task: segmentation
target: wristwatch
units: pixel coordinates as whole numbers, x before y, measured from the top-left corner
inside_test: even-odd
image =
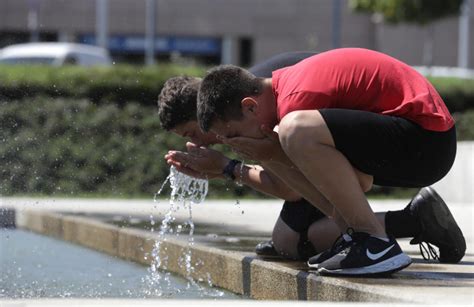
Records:
[[[230,160],[223,170],[223,174],[225,177],[226,178],[233,181],[235,180],[234,170],[236,166],[237,165],[243,162],[240,161],[235,159],[231,159],[233,160]]]

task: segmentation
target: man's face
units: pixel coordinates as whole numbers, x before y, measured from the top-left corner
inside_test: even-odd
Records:
[[[175,128],[171,129],[171,131],[181,136],[181,137],[188,138],[190,141],[199,146],[206,146],[218,143],[220,143],[215,134],[211,132],[203,133],[200,129],[198,124],[196,120],[192,120],[178,125]]]
[[[245,137],[257,139],[264,138],[265,136],[261,130],[261,126],[265,123],[264,113],[260,107],[259,109],[259,102],[253,98],[246,97],[242,101],[242,116],[240,119],[236,120],[223,121],[218,119],[213,122],[210,131],[217,135],[228,138],[237,137]]]
[[[228,138],[237,137],[261,138],[265,137],[260,128],[260,123],[255,119],[243,117],[239,120],[232,120],[225,122],[221,120],[217,120],[212,124],[211,131],[217,135]]]

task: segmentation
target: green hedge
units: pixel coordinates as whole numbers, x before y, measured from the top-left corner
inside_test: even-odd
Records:
[[[460,141],[468,140],[473,141],[474,139],[474,110],[469,110],[463,113],[455,113],[454,116],[456,123],[457,139]]]
[[[163,158],[168,149],[184,149],[184,140],[160,129],[156,106],[144,106],[137,103],[129,103],[122,107],[113,103],[97,105],[85,99],[79,100],[44,97],[37,97],[18,101],[0,102],[0,162],[2,166],[0,176],[0,195],[25,194],[37,194],[83,195],[90,194],[112,196],[139,196],[152,197],[168,174],[169,169]],[[226,181],[211,181],[210,196],[257,194],[249,189],[232,185],[226,186]]]
[[[106,68],[86,68],[74,66],[69,66],[58,68],[43,66],[0,66],[0,99],[7,100],[17,100],[27,97],[32,97],[40,95],[54,97],[85,98],[96,103],[111,102],[122,104],[131,101],[136,101],[145,105],[151,105],[156,103],[156,98],[161,89],[164,82],[170,77],[183,74],[201,76],[206,72],[204,67],[186,67],[175,65],[160,65],[149,67],[127,66],[118,65]],[[430,80],[441,94],[451,112],[461,112],[465,110],[474,108],[474,80],[467,80],[452,78],[430,78]]]
[[[462,112],[469,109],[474,109],[474,79],[443,78],[429,78],[430,81],[441,95],[451,113]]]
[[[129,103],[122,107],[112,103],[97,105],[85,99],[82,100],[42,97],[18,101],[0,102],[0,162],[2,166],[0,174],[0,194],[5,195],[38,193],[38,194],[83,195],[90,194],[112,196],[153,196],[167,176],[169,170],[163,158],[168,149],[184,149],[184,140],[160,129],[155,106],[144,106],[137,103]],[[218,180],[211,181],[210,196],[228,197],[257,196],[257,192]],[[474,139],[474,110],[456,116],[459,139]]]
[[[165,80],[172,76],[183,74],[200,76],[204,73],[204,68],[184,67],[169,65],[162,65],[149,68],[125,66],[88,69],[77,67],[67,67],[61,68],[8,66],[0,67],[0,145],[0,194],[8,195],[28,193],[74,195],[140,196],[151,197],[158,189],[168,174],[168,168],[163,158],[168,149],[180,149],[185,145],[183,140],[160,129],[157,115],[156,98]],[[453,112],[457,122],[458,140],[474,140],[474,80],[431,79]],[[231,197],[256,196],[257,192],[218,180],[211,181],[210,196],[220,197],[224,196]]]
[[[165,81],[171,77],[184,74],[195,76],[204,75],[205,69],[201,67],[188,67],[173,65],[160,65],[149,67],[127,66],[120,66],[88,68],[73,66],[67,66],[59,68],[44,66],[8,66],[0,66],[0,100],[19,100],[27,97],[44,96],[54,97],[85,98],[96,103],[111,102],[122,104],[131,101],[136,101],[145,105],[156,105],[156,99]]]

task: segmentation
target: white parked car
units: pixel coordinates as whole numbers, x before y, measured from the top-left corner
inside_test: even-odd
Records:
[[[52,42],[50,43],[31,43],[11,45],[0,50],[0,64],[40,64],[56,66],[69,65],[91,66],[104,65],[111,65],[112,62],[108,51],[102,48],[90,45],[70,43],[58,43]]]

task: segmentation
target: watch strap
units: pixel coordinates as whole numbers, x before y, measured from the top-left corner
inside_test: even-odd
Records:
[[[236,165],[241,163],[241,161],[235,159],[231,159],[233,160],[230,160],[223,170],[223,175],[228,179],[234,181],[235,179],[234,170],[236,166]]]

